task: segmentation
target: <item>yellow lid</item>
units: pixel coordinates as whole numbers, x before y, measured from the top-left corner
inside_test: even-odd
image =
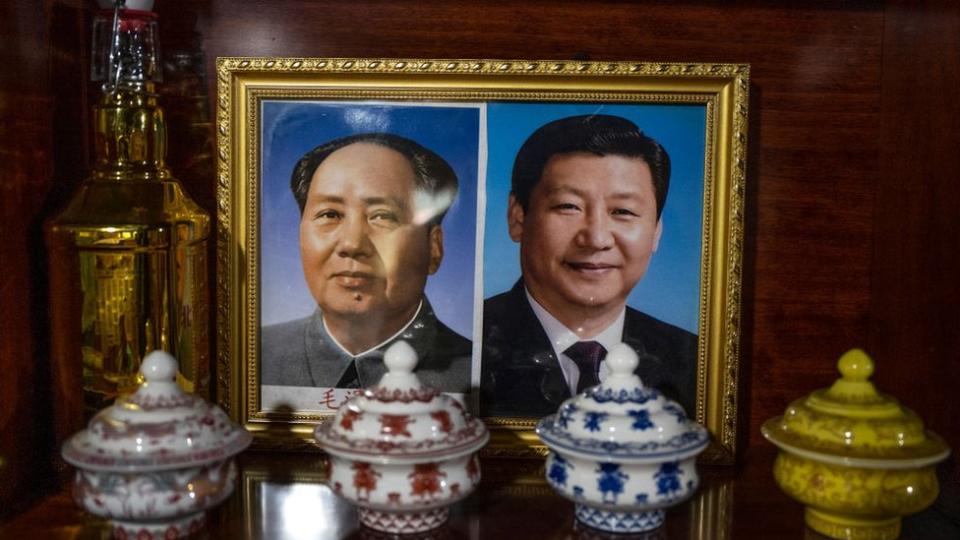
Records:
[[[841,376],[830,388],[818,390],[791,403],[783,416],[768,420],[763,427],[764,436],[779,446],[811,453],[846,458],[889,460],[939,460],[946,456],[949,450],[939,436],[925,431],[923,423],[917,415],[890,396],[880,393],[868,379],[873,373],[874,365],[870,357],[861,349],[852,349],[839,358],[838,366]]]

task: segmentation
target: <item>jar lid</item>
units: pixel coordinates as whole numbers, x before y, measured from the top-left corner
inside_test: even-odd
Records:
[[[67,462],[79,468],[103,471],[134,472],[172,469],[201,465],[222,460],[241,452],[252,440],[250,433],[233,423],[221,409],[197,396],[185,392],[174,382],[179,364],[169,353],[155,350],[146,356],[139,369],[144,381],[133,394],[119,398],[110,406],[97,413],[85,429],[74,435],[64,443],[61,453]]]
[[[384,463],[404,463],[455,457],[476,451],[488,441],[489,435],[483,422],[471,416],[457,400],[421,383],[414,372],[418,359],[416,353],[408,343],[401,340],[389,347],[383,356],[387,371],[376,385],[364,390],[362,394],[347,401],[332,418],[318,425],[315,431],[315,439],[318,445],[331,454],[351,459]]]
[[[537,424],[536,432],[543,442],[550,447],[589,459],[613,457],[620,460],[636,462],[686,458],[702,451],[709,443],[709,434],[703,426],[688,419],[682,407],[675,402],[667,399],[655,388],[646,388],[634,372],[639,362],[636,352],[627,344],[621,343],[609,350],[605,361],[611,372],[605,381],[564,402],[556,415],[546,417]]]
[[[869,379],[875,369],[872,359],[862,350],[854,349],[842,355],[837,364],[841,376],[830,388],[817,390],[806,397],[795,400],[788,407],[784,415],[769,420],[762,425],[762,434],[779,447],[823,461],[853,466],[914,467],[937,462],[947,457],[949,449],[940,437],[924,429],[924,424],[914,412],[900,404],[895,398],[879,392]]]

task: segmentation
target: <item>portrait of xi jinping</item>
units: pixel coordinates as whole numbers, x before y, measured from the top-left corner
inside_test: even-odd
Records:
[[[537,127],[521,145],[513,162],[506,216],[508,237],[519,246],[520,275],[509,290],[484,300],[482,373],[481,386],[483,414],[502,416],[540,416],[554,412],[565,399],[601,382],[607,373],[603,357],[615,344],[626,342],[640,355],[637,371],[646,385],[657,387],[692,413],[696,403],[697,335],[627,305],[628,297],[647,272],[664,235],[662,216],[670,186],[671,162],[667,150],[630,120],[610,114],[590,114],[562,117]]]

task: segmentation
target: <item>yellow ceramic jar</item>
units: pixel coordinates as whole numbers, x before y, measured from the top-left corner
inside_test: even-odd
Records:
[[[785,492],[806,506],[805,519],[808,526],[820,533],[833,538],[848,540],[885,540],[897,538],[900,531],[901,516],[917,512],[930,505],[938,495],[939,489],[934,466],[949,455],[949,449],[940,437],[925,430],[922,422],[915,413],[902,406],[892,397],[879,393],[869,380],[874,368],[872,360],[861,350],[855,349],[842,356],[837,365],[842,376],[828,389],[819,390],[790,404],[784,415],[768,420],[762,427],[763,435],[781,450],[774,464],[774,479]]]

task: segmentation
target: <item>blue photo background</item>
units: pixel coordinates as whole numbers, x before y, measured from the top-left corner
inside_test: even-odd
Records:
[[[609,114],[627,118],[663,145],[670,157],[672,168],[668,195],[662,215],[663,233],[658,250],[652,257],[647,273],[628,298],[628,305],[670,323],[697,334],[699,307],[706,108],[702,105],[616,104],[558,104],[492,103],[487,106],[488,151],[484,247],[483,296],[487,298],[510,289],[520,275],[519,246],[510,239],[506,219],[512,169],[516,153],[525,140],[539,127],[555,119],[582,114]]]
[[[299,210],[289,187],[292,169],[302,155],[317,146],[333,139],[352,134],[377,131],[388,132],[412,139],[442,156],[456,172],[459,182],[459,194],[443,221],[445,255],[438,272],[427,279],[426,293],[439,319],[465,337],[472,338],[474,291],[478,158],[480,143],[480,105],[428,106],[352,102],[348,103],[266,100],[262,102],[260,241],[260,315],[263,326],[303,317],[313,312],[315,303],[305,283],[299,253]]]

